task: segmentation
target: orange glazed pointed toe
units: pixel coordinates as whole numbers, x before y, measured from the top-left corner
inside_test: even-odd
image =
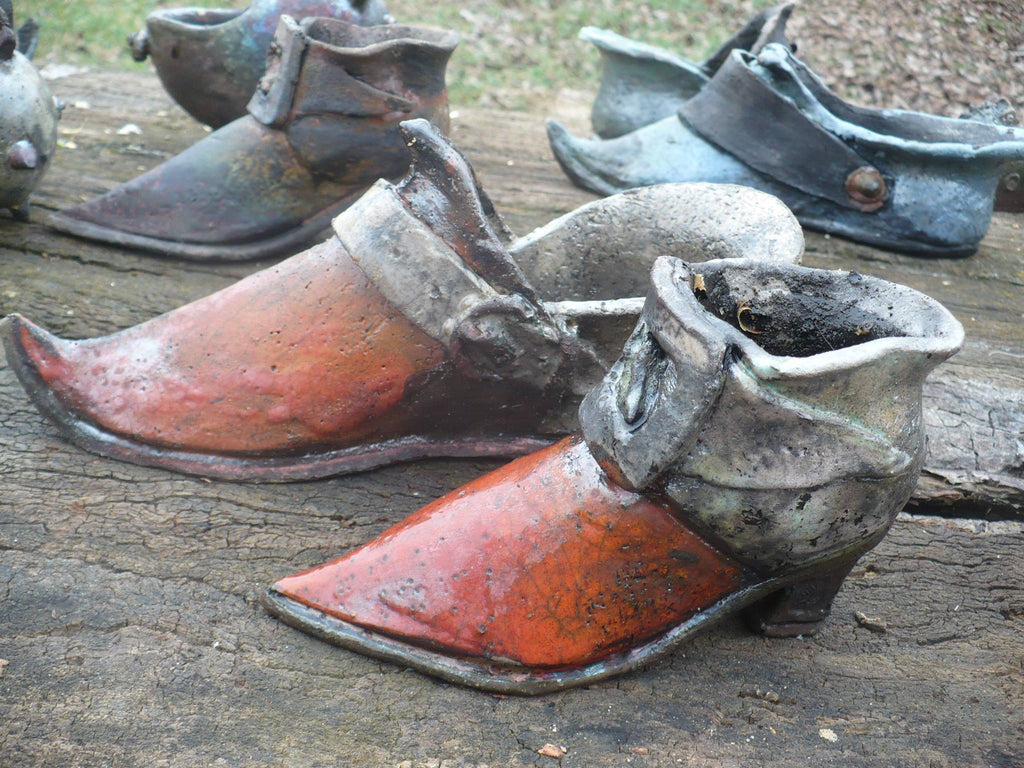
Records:
[[[444,357],[442,346],[415,327],[375,290],[335,238],[273,268],[265,270],[202,300],[112,336],[78,341],[61,340],[21,317],[9,318],[5,338],[10,362],[41,410],[84,447],[141,463],[154,463],[197,474],[300,475],[311,451],[327,464],[355,459],[344,448],[386,430],[387,421],[403,418],[401,404],[409,380],[438,366]],[[400,442],[378,445],[379,450],[401,452],[405,447]]]
[[[264,596],[265,607],[288,623],[331,642],[456,682],[496,691],[532,694],[603,679],[649,662],[721,617],[744,609],[756,630],[775,636],[813,635],[828,614],[833,598],[856,560],[881,540],[916,485],[924,450],[920,419],[921,386],[929,370],[959,349],[964,332],[941,305],[910,289],[853,273],[726,259],[691,265],[664,256],[656,262],[642,316],[619,359],[579,406],[582,433],[505,466],[437,500],[365,545],[323,566],[278,581]]]
[[[277,582],[265,598],[266,607],[284,620],[347,647],[412,666],[456,682],[512,692],[538,692],[626,671],[671,644],[683,624],[754,581],[752,573],[702,540],[665,507],[610,482],[578,435],[510,464],[430,504],[352,554]]]

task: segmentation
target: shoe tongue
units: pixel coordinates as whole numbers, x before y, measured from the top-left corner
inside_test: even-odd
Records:
[[[513,237],[478,182],[470,163],[433,124],[423,118],[401,122],[401,127],[413,159],[410,171],[394,188],[411,213],[456,252],[471,269],[494,286],[510,293],[520,294],[539,307],[541,301],[520,268],[507,251],[506,245]]]

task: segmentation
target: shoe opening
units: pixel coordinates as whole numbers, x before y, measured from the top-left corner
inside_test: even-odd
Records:
[[[882,295],[887,284],[852,272],[847,273],[818,270],[799,270],[769,273],[758,269],[734,269],[725,268],[693,272],[689,287],[703,308],[740,331],[768,353],[780,356],[805,357],[861,344],[878,339],[922,335],[902,318],[909,308],[899,295]]]

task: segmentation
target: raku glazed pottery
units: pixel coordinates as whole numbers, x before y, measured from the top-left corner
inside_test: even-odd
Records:
[[[644,312],[619,361],[581,404],[582,432],[472,482],[418,511],[365,545],[329,563],[278,581],[263,597],[269,611],[295,627],[339,645],[459,683],[494,691],[533,694],[588,683],[636,668],[725,616],[746,608],[753,627],[774,637],[812,634],[827,615],[834,595],[857,559],[881,540],[915,486],[922,462],[921,387],[928,372],[959,349],[964,331],[940,304],[910,289],[853,273],[733,259],[691,265],[664,256],[655,263]]]
[[[579,39],[595,44],[601,54],[603,64],[599,91],[592,107],[591,118],[594,133],[603,138],[614,138],[673,115],[682,104],[702,89],[734,49],[756,52],[770,42],[786,43],[785,28],[794,4],[784,4],[758,13],[710,56],[698,65],[668,50],[626,38],[614,32],[593,27],[584,27],[579,34]]]
[[[1024,130],[975,120],[947,118],[898,110],[875,110],[851,106],[838,98],[784,46],[772,42],[755,55],[734,49],[708,83],[673,115],[611,140],[572,138],[558,122],[548,122],[549,139],[557,160],[577,185],[605,194],[654,183],[690,181],[728,182],[752,186],[779,196],[806,226],[874,245],[929,256],[958,256],[972,254],[987,231],[993,210],[1024,210]]]
[[[193,7],[157,9],[146,18],[146,28],[128,38],[132,56],[138,62],[150,57],[166,90],[188,112],[199,121],[218,128],[246,114],[246,107],[264,72],[268,50],[281,16],[288,15],[294,18],[323,17],[369,26],[387,23],[390,18],[381,0],[257,0],[244,9],[217,9]]]
[[[696,259],[745,256],[792,263],[803,253],[801,227],[780,202],[762,193],[736,186],[666,185],[593,202],[516,241],[508,233],[466,161],[434,127],[422,120],[402,124],[415,161],[408,175],[396,185],[382,180],[334,222],[335,235],[322,244],[195,303],[112,336],[80,341],[65,341],[18,317],[9,317],[4,334],[8,360],[38,407],[76,444],[106,456],[213,477],[259,480],[292,480],[360,470],[424,456],[518,456],[574,430],[579,402],[615,359],[639,312],[652,264],[664,252]]]
[[[34,18],[30,18],[18,28],[15,35],[17,43],[17,50],[28,59],[32,58],[38,45],[39,27],[37,22]],[[0,10],[6,15],[8,26],[15,28],[15,17],[11,0],[0,0]]]
[[[425,117],[447,131],[449,110],[444,71],[458,38],[447,31],[394,25],[363,27],[329,19],[306,19],[299,23],[285,15],[280,21],[264,75],[249,104],[249,114],[219,129],[176,157],[100,197],[51,216],[54,228],[82,237],[194,260],[239,260],[293,253],[323,231],[334,217],[379,178],[397,178],[407,170],[410,157],[398,124],[405,119]]]
[[[0,209],[8,209],[16,219],[27,220],[29,212],[29,197],[41,180],[56,149],[58,112],[57,104],[43,79],[27,57],[17,50],[18,42],[6,11],[0,6]]]

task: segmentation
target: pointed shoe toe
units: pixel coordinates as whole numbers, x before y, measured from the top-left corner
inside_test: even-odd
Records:
[[[665,251],[693,259],[747,256],[784,263],[798,262],[804,248],[800,226],[782,204],[761,193],[737,187],[707,185],[656,187],[593,202],[520,239],[512,239],[465,159],[431,122],[416,119],[401,126],[415,160],[408,174],[396,183],[381,180],[333,222],[334,235],[323,243],[189,305],[107,337],[64,341],[13,317],[7,344],[16,372],[37,405],[77,445],[112,458],[229,480],[288,481],[352,472],[426,456],[516,456],[548,444],[575,429],[578,403],[613,362],[641,307],[651,263]]]
[[[578,435],[512,463],[429,505],[353,553],[315,569],[280,580],[264,596],[264,606],[287,623],[348,648],[407,665],[452,681],[503,692],[538,693],[595,680],[628,670],[658,654],[687,630],[679,628],[691,619],[693,629],[716,617],[700,615],[720,601],[752,584],[752,575],[741,565],[715,550],[662,506],[610,483]]]
[[[603,145],[584,139],[575,138],[560,122],[549,118],[546,122],[546,130],[552,153],[565,174],[578,186],[607,196],[631,187],[627,184],[618,183],[622,174],[612,176],[612,182],[608,183],[603,177],[602,170],[614,164],[614,152],[609,152],[607,158],[602,158],[599,154],[595,162],[591,156],[595,148],[599,153]]]
[[[919,419],[921,386],[929,371],[960,348],[964,330],[942,306],[914,290],[855,274],[744,260],[722,260],[693,265],[663,257],[653,267],[652,286],[641,317],[620,358],[579,407],[582,432],[473,481],[422,509],[347,555],[274,583],[262,600],[269,611],[289,624],[332,643],[465,685],[501,692],[536,694],[591,682],[636,669],[725,616],[743,611],[756,631],[779,637],[814,634],[827,616],[836,593],[857,559],[882,539],[916,484],[925,447]]]
[[[66,435],[72,433],[75,420],[74,412],[65,407],[52,383],[67,377],[70,367],[68,349],[69,343],[19,315],[12,314],[0,321],[0,337],[3,343],[7,362],[39,410],[59,427],[61,432]]]
[[[203,261],[235,261],[290,254],[313,241],[335,217],[380,178],[398,178],[408,170],[410,155],[399,126],[404,119],[426,118],[446,130],[449,116],[444,70],[458,39],[452,32],[395,25],[363,27],[335,20],[308,18],[299,23],[283,15],[268,56],[266,73],[250,99],[247,114],[225,125],[164,164],[94,200],[53,215],[50,222],[54,228],[79,237],[135,248],[166,256]]]
[[[48,223],[53,229],[86,239],[197,261],[236,261],[270,257],[293,251],[319,235],[339,212],[366,189],[364,185],[347,185],[320,178],[299,162],[285,134],[244,117],[225,126],[167,162],[97,198],[50,215]]]

